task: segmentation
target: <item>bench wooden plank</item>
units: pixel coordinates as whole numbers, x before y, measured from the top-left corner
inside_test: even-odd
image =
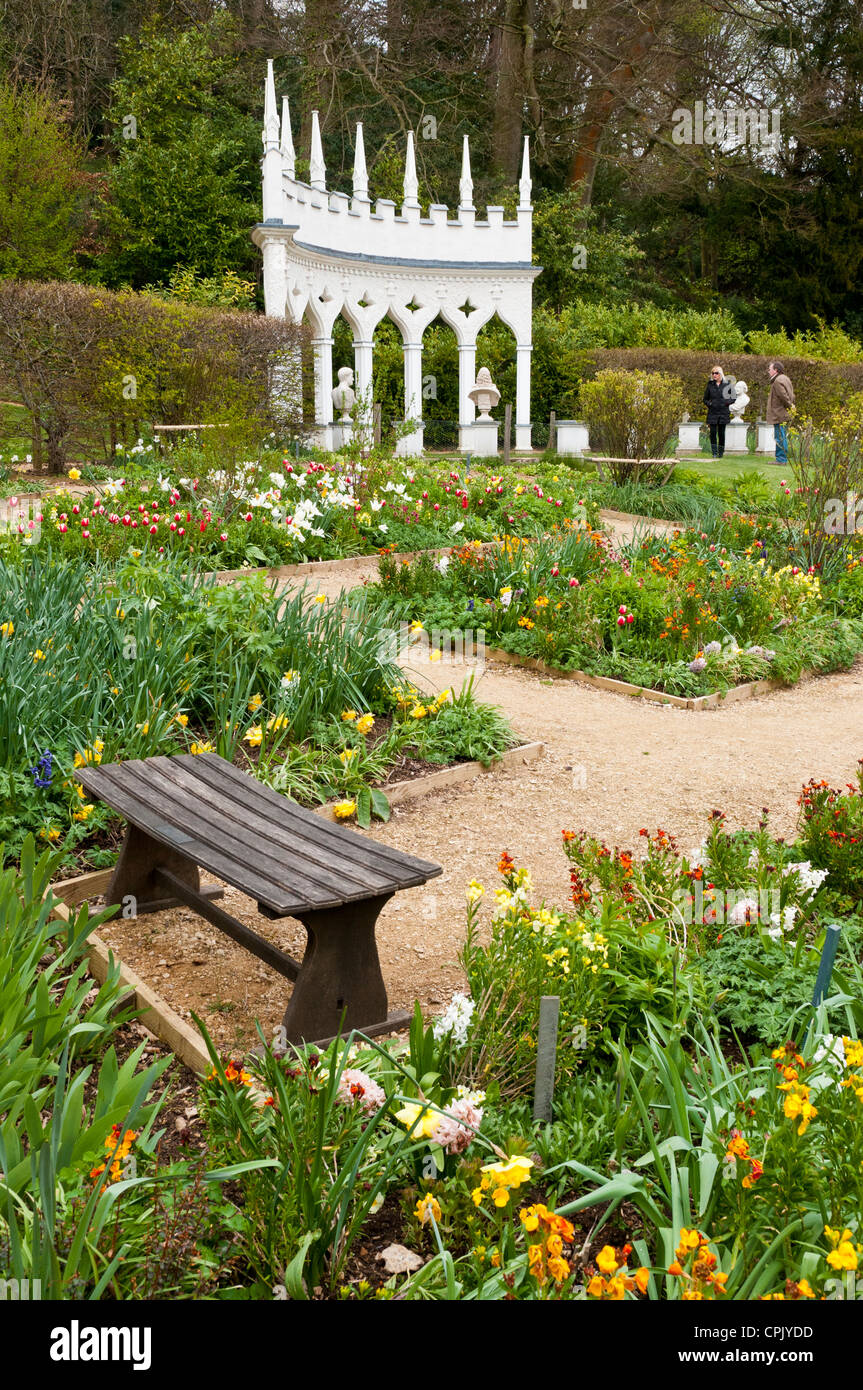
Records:
[[[229,803],[227,813],[221,810],[216,793],[209,793],[209,800],[204,800],[205,790],[191,778],[183,785],[184,769],[171,766],[170,758],[150,760],[145,778],[136,783],[137,793],[152,806],[153,798],[171,806],[172,819],[181,819],[174,803],[181,808],[188,828],[200,843],[215,845],[236,865],[235,872],[241,872],[252,862],[263,878],[271,881],[275,895],[289,882],[291,889],[306,896],[309,902],[324,906],[379,891],[379,880],[367,873],[361,881],[355,876],[320,870],[311,855],[285,831],[268,825],[247,812],[243,823],[238,818],[242,811],[236,802]],[[146,797],[140,789],[146,785]],[[212,872],[222,872],[212,865]]]
[[[267,788],[216,755],[181,755],[82,768],[79,773],[88,791],[113,805],[126,819],[252,897],[276,916],[294,915],[302,909],[320,909],[379,895],[397,888],[417,886],[442,872],[440,866],[378,844],[326,821]]]
[[[211,813],[219,825],[230,825],[232,840],[245,842],[245,847],[272,860],[276,866],[275,881],[283,883],[287,875],[293,881],[297,877],[333,890],[338,898],[346,896],[362,896],[366,890],[379,891],[384,880],[379,873],[343,862],[331,869],[321,864],[315,854],[317,847],[307,828],[303,838],[242,805],[234,798],[225,796],[193,776],[194,769],[167,758],[152,759],[148,770],[151,776],[165,778],[170,784],[171,793],[193,808],[201,807],[199,815],[206,816],[204,797],[208,798]],[[290,861],[286,861],[286,851],[291,855]]]
[[[322,821],[321,817],[300,807],[269,787],[255,782],[253,796],[267,808],[267,814],[280,811],[285,826],[298,835],[308,834],[326,852],[334,854],[337,866],[349,857],[352,862],[374,865],[398,878],[413,870],[423,876],[417,881],[422,882],[442,872],[440,866],[362,836],[354,831]],[[194,759],[202,764],[199,774],[209,785],[227,790],[227,783],[234,787],[237,797],[242,798],[248,775],[214,755],[200,755]]]
[[[441,866],[377,844],[296,806],[216,755],[179,755],[80,769],[82,785],[126,817],[129,825],[119,860],[105,891],[112,904],[129,895],[154,909],[179,899],[296,984],[282,1020],[287,1038],[294,1043],[331,1037],[338,1028],[363,1028],[375,1033],[409,1022],[405,1012],[389,1013],[375,936],[377,917],[387,902],[402,887],[417,886],[442,873]],[[274,917],[293,915],[304,924],[309,939],[302,965],[221,909],[209,904],[200,887],[199,867],[206,868],[257,900],[259,911]]]
[[[289,899],[281,885],[218,851],[211,843],[211,832],[207,829],[202,840],[194,825],[188,828],[185,815],[179,814],[149,782],[136,780],[133,772],[127,782],[117,770],[121,765],[109,765],[95,775],[90,772],[84,784],[91,793],[105,800],[131,823],[136,825],[155,841],[170,847],[229,883],[286,915],[309,902],[304,892],[295,890]],[[319,906],[322,894],[313,899]]]

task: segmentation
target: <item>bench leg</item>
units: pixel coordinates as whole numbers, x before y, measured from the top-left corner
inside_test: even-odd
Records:
[[[382,908],[393,894],[386,894],[341,907],[297,914],[307,931],[308,941],[301,969],[283,1019],[287,1042],[317,1042],[353,1028],[362,1029],[388,1024],[386,991],[381,971],[375,936],[376,921]],[[392,1015],[392,1027],[402,1026],[402,1016]]]
[[[169,871],[195,892],[210,898],[223,896],[223,890],[215,887],[201,888],[199,869],[194,863],[179,852],[161,844],[134,825],[128,825],[118,861],[105,893],[106,903],[111,906],[116,904],[134,909],[127,915],[135,917],[179,905],[179,899],[168,894],[158,881],[157,871],[161,869]]]

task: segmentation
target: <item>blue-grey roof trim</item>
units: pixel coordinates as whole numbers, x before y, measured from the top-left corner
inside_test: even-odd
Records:
[[[398,265],[419,269],[503,270],[541,270],[529,262],[447,261],[443,260],[427,261],[409,258],[373,256],[367,254],[319,247],[295,239],[294,244],[298,247],[316,254],[369,264]]]

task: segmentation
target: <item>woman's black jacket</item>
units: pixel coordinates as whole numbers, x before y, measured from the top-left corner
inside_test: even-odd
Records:
[[[728,423],[730,419],[730,406],[729,399],[723,393],[723,385],[728,390],[728,382],[717,383],[712,378],[707,384],[704,394],[703,400],[707,408],[707,424],[723,422]]]

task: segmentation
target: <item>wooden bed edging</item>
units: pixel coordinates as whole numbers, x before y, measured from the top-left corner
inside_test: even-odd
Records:
[[[175,1053],[177,1057],[199,1075],[207,1075],[212,1065],[203,1040],[191,1026],[163,999],[117,956],[113,949],[94,932],[88,939],[89,972],[101,984],[105,980],[112,962],[120,965],[120,981],[126,992],[135,994],[135,1008],[141,1010],[140,1021]],[[71,908],[103,892],[107,888],[113,869],[105,869],[60,882],[49,888],[57,900],[50,916],[68,922]]]
[[[789,689],[783,682],[767,678],[732,687],[724,694],[718,691],[699,697],[681,697],[607,677],[595,676],[580,670],[567,671],[547,664],[542,659],[523,657],[495,648],[485,648],[486,659],[535,671],[555,679],[572,681],[616,693],[688,710],[697,711],[722,707],[726,704],[740,702],[771,691]],[[805,670],[800,677],[813,674]]]

